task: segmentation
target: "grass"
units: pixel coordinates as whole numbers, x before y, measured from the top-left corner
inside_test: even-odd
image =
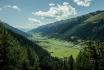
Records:
[[[75,59],[79,52],[79,49],[73,46],[74,44],[70,42],[65,41],[52,38],[48,39],[47,37],[42,37],[38,35],[39,36],[35,36],[32,38],[36,38],[34,39],[38,41],[37,42],[41,47],[42,45],[42,48],[48,51],[52,56],[60,58],[69,57],[71,54]]]
[[[96,21],[100,19],[104,19],[104,13],[100,13],[100,14],[94,16],[86,20],[87,22],[91,22]]]

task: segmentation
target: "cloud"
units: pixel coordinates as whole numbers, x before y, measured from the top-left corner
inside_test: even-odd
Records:
[[[12,5],[12,8],[18,11],[22,11],[21,10],[18,6],[14,5],[13,7]]]
[[[35,24],[40,24],[41,22],[41,21],[34,18],[28,18],[29,21]]]
[[[50,3],[49,6],[55,6],[55,4],[54,3]]]
[[[0,11],[1,11],[5,9],[13,9],[20,12],[22,10],[16,5],[6,5],[2,7],[1,6]]]
[[[93,0],[74,0],[74,1],[77,5],[85,7],[89,7],[91,5],[91,1]]]
[[[69,5],[69,3],[68,2],[64,2],[63,5]]]
[[[2,11],[2,8],[0,8],[0,11]]]
[[[42,22],[41,21],[34,18],[28,18],[28,19],[27,23],[23,24],[25,23],[21,23],[20,25],[14,25],[14,27],[20,29],[24,31],[27,31],[37,27],[41,25]]]
[[[32,29],[38,26],[36,25],[38,24],[31,23],[27,23],[25,24],[21,23],[21,25],[14,25],[15,28],[28,30]]]
[[[71,6],[68,2],[64,2],[62,5],[58,4],[57,5],[53,4],[55,6],[52,6],[52,3],[48,5],[50,6],[49,10],[45,11],[41,11],[33,12],[32,14],[39,17],[43,19],[49,19],[62,20],[69,18],[70,18],[76,15],[77,13],[76,9]]]

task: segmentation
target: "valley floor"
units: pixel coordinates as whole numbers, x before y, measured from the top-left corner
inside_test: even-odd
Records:
[[[61,40],[60,40],[53,38],[42,37],[41,35],[33,34],[35,35],[32,40],[35,40],[37,43],[39,45],[44,49],[48,51],[51,55],[55,57],[62,58],[69,57],[71,55],[75,58],[76,58],[80,50],[79,49],[80,45],[75,45],[74,43]]]

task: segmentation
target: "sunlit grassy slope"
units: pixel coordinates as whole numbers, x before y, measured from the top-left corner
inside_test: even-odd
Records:
[[[74,55],[73,56],[75,59],[78,54],[79,52],[78,45],[76,48],[76,45],[75,47],[73,43],[69,42],[56,39],[52,38],[42,37],[38,35],[37,37],[36,33],[33,38],[35,38],[32,40],[36,40],[38,44],[48,51],[52,56],[60,58],[69,57],[70,55]]]
[[[104,12],[102,13],[101,13],[97,15],[93,16],[86,20],[88,22],[92,22],[97,21],[103,19],[104,19]]]

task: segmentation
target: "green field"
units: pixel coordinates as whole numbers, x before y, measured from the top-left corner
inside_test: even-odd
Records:
[[[34,36],[33,39],[34,40],[36,41],[38,45],[39,45],[44,49],[48,51],[52,56],[60,58],[69,57],[70,55],[74,55],[73,56],[75,59],[79,52],[78,46],[74,46],[74,44],[70,42],[65,41],[52,38],[43,37],[38,35],[39,36]]]

